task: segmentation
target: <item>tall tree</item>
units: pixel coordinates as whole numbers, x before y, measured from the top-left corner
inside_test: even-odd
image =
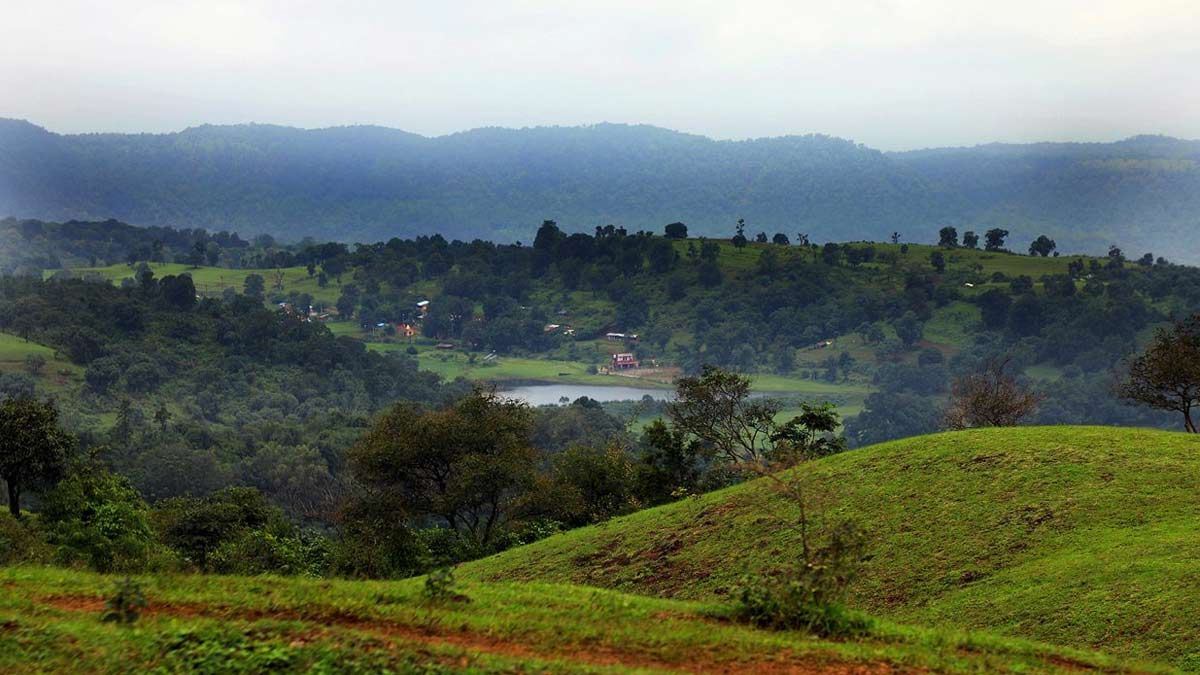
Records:
[[[1167,328],[1159,329],[1146,351],[1128,361],[1126,378],[1117,386],[1118,394],[1125,399],[1160,409],[1182,414],[1185,432],[1194,433],[1198,430],[1192,418],[1192,410],[1200,400],[1200,314]]]
[[[25,397],[0,400],[0,478],[6,483],[10,513],[15,517],[20,517],[20,498],[24,490],[42,483],[58,480],[65,467],[73,440],[58,427],[58,412],[52,404]]]
[[[985,250],[992,251],[998,251],[1003,250],[1005,240],[1009,234],[1008,230],[1000,228],[988,229],[985,235]]]
[[[1041,235],[1030,244],[1029,251],[1030,255],[1039,255],[1042,257],[1048,257],[1056,248],[1056,242],[1045,235]]]
[[[951,226],[940,228],[939,235],[939,246],[949,248],[956,248],[958,245],[958,234],[956,228]]]
[[[392,496],[396,513],[412,517],[436,517],[484,548],[493,541],[514,500],[532,486],[538,456],[531,446],[532,413],[526,404],[497,396],[494,392],[479,389],[440,410],[425,410],[408,403],[400,403],[378,418],[350,451],[350,464],[356,478],[377,491]]]

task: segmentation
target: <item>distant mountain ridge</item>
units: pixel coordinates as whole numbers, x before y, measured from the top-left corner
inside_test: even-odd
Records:
[[[944,224],[980,231],[996,226],[1011,230],[1014,249],[1042,232],[1056,239],[1063,250],[1096,252],[1115,242],[1130,253],[1150,250],[1175,258],[1196,260],[1176,243],[1200,227],[1200,142],[1144,135],[1112,143],[996,144],[887,153],[845,140],[816,134],[726,142],[654,127],[608,124],[578,127],[483,128],[433,138],[384,127],[360,126],[307,130],[271,125],[200,126],[169,134],[55,134],[25,121],[0,119],[0,215],[54,220],[115,218],[140,225],[207,228],[286,237],[369,241],[439,232],[448,237],[530,241],[538,223],[550,217],[571,231],[612,223],[632,229],[657,229],[679,219],[699,234],[729,236],[738,217],[746,219],[748,232],[806,232],[815,240],[883,239],[898,230],[906,240],[930,241]]]

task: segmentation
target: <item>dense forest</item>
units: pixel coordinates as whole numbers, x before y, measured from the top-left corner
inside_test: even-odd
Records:
[[[612,223],[633,230],[678,220],[691,224],[694,234],[722,235],[737,218],[821,240],[885,239],[895,230],[908,235],[942,225],[981,230],[1000,226],[1023,238],[1045,233],[1072,250],[1102,253],[1118,230],[1124,246],[1162,250],[1200,224],[1200,144],[1163,137],[1137,137],[1114,143],[1006,145],[884,153],[844,140],[816,135],[724,142],[652,127],[605,124],[579,128],[481,129],[433,138],[377,127],[348,127],[309,131],[268,125],[204,126],[164,135],[57,135],[23,121],[0,120],[0,213],[53,220],[118,218],[137,224],[350,241],[440,233],[450,239],[530,240],[534,224],[550,214],[568,231],[590,230],[595,224]]]

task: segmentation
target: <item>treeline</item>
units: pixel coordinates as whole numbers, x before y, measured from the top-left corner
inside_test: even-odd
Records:
[[[804,406],[802,414],[780,423],[778,405],[751,397],[747,378],[709,367],[701,376],[680,380],[677,401],[637,439],[631,438],[591,400],[581,398],[568,406],[539,410],[480,388],[438,406],[402,401],[376,416],[338,457],[346,468],[335,490],[330,476],[314,476],[294,449],[258,457],[250,465],[250,476],[284,481],[284,492],[260,487],[194,484],[177,494],[153,494],[140,487],[138,470],[170,469],[160,465],[122,467],[111,460],[111,446],[93,446],[62,431],[56,407],[27,396],[0,397],[0,476],[8,496],[9,514],[0,518],[0,563],[39,562],[87,565],[102,571],[182,570],[245,574],[259,573],[399,577],[478,557],[557,532],[726,485],[764,471],[842,451],[844,444],[832,434],[839,422],[830,406]],[[328,521],[304,518],[303,502],[315,507],[324,499],[333,507]],[[547,434],[547,414],[560,435]],[[562,432],[574,434],[564,448]]]

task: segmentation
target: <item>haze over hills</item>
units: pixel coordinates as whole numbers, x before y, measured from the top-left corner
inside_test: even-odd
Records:
[[[611,124],[517,129],[485,128],[432,138],[381,127],[343,127],[312,130],[266,125],[202,126],[171,134],[56,134],[21,120],[0,120],[0,214],[57,220],[116,218],[137,224],[236,230],[242,233],[364,242],[439,231],[448,237],[531,241],[536,224],[553,217],[567,230],[587,230],[606,223],[656,230],[671,221],[686,221],[693,234],[729,236],[738,217],[746,219],[748,232],[806,232],[815,240],[884,239],[897,230],[909,241],[929,241],[943,224],[981,231],[995,226],[1011,230],[1014,249],[1045,232],[1065,251],[1101,252],[1114,242],[1130,253],[1150,251],[1185,261],[1196,257],[1177,250],[1174,242],[1200,225],[1200,142],[1146,135],[1112,143],[1003,144],[885,153],[843,139],[814,135],[723,142],[655,127]]]

